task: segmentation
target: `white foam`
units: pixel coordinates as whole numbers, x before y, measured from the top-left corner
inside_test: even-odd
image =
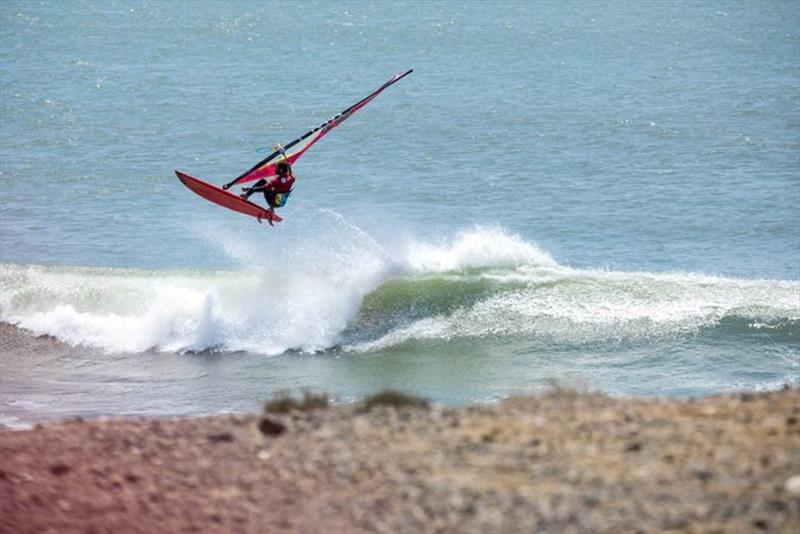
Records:
[[[556,262],[546,253],[533,244],[500,228],[477,227],[470,231],[459,234],[453,241],[436,244],[421,242],[413,242],[408,245],[405,252],[404,265],[414,272],[425,273],[447,272],[477,267],[492,267],[525,265],[546,266],[556,266]]]
[[[4,285],[0,318],[40,334],[47,334],[74,345],[89,345],[115,352],[141,352],[152,348],[168,351],[197,351],[219,347],[228,350],[244,350],[272,354],[295,348],[312,351],[329,347],[357,310],[361,296],[372,288],[371,276],[376,274],[375,267],[364,263],[359,268],[339,264],[339,268],[315,265],[306,270],[283,271],[266,268],[260,271],[204,273],[186,272],[170,273],[72,269],[65,272],[54,269],[1,266],[0,277],[5,281],[10,275],[18,279],[13,290]],[[81,280],[77,286],[67,287],[76,278]],[[52,283],[62,276],[63,286]],[[122,293],[125,302],[118,303]]]
[[[314,351],[331,347],[356,313],[363,297],[384,279],[388,262],[365,235],[345,237],[342,225],[331,224],[328,230],[294,239],[291,245],[263,242],[263,234],[250,232],[243,235],[219,232],[206,236],[243,267],[234,271],[145,271],[141,270],[0,265],[0,319],[41,334],[47,334],[74,345],[88,345],[114,352],[138,352],[154,349],[166,351],[197,351],[219,348],[229,351],[243,350],[273,355],[291,349]]]

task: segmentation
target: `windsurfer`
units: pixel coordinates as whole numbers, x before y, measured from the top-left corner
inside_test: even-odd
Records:
[[[268,181],[264,179],[259,180],[253,187],[243,188],[243,193],[239,196],[243,199],[247,200],[251,194],[258,192],[263,192],[266,201],[269,206],[269,212],[274,213],[275,208],[281,207],[285,205],[291,192],[295,181],[295,177],[292,172],[291,166],[287,160],[278,162],[275,166],[275,176]]]

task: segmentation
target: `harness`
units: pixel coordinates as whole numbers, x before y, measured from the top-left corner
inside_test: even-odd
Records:
[[[279,193],[272,191],[265,191],[265,197],[270,207],[276,208],[283,207],[287,202],[290,195],[292,191],[291,190],[287,192]]]
[[[290,195],[292,191],[290,191],[283,193],[276,193],[272,196],[272,200],[269,204],[273,207],[283,207],[287,202]]]

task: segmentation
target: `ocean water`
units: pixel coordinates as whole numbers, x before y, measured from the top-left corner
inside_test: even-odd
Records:
[[[751,2],[419,2],[5,2],[0,4],[0,422],[13,425],[65,416],[202,414],[255,409],[276,390],[313,388],[348,400],[389,386],[450,404],[494,400],[513,393],[538,391],[553,380],[578,381],[615,395],[686,396],[775,388],[800,381],[800,3],[779,1]],[[175,179],[175,168],[221,185],[251,167],[273,143],[288,141],[360,99],[397,72],[416,69],[310,150],[294,168],[299,182],[275,229],[201,200]]]

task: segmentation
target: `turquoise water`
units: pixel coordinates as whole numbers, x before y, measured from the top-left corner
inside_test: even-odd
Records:
[[[77,414],[183,414],[254,408],[275,389],[313,387],[350,399],[382,387],[395,387],[453,404],[539,389],[551,379],[582,380],[612,394],[695,395],[738,389],[765,389],[800,380],[800,10],[796,2],[574,2],[502,3],[314,2],[301,4],[232,2],[3,2],[0,15],[0,320],[23,330],[7,330],[0,367],[0,414],[10,422]],[[174,168],[222,185],[263,157],[263,147],[290,140],[361,98],[395,73],[416,70],[315,146],[294,168],[299,181],[276,229],[205,202],[178,183]]]

